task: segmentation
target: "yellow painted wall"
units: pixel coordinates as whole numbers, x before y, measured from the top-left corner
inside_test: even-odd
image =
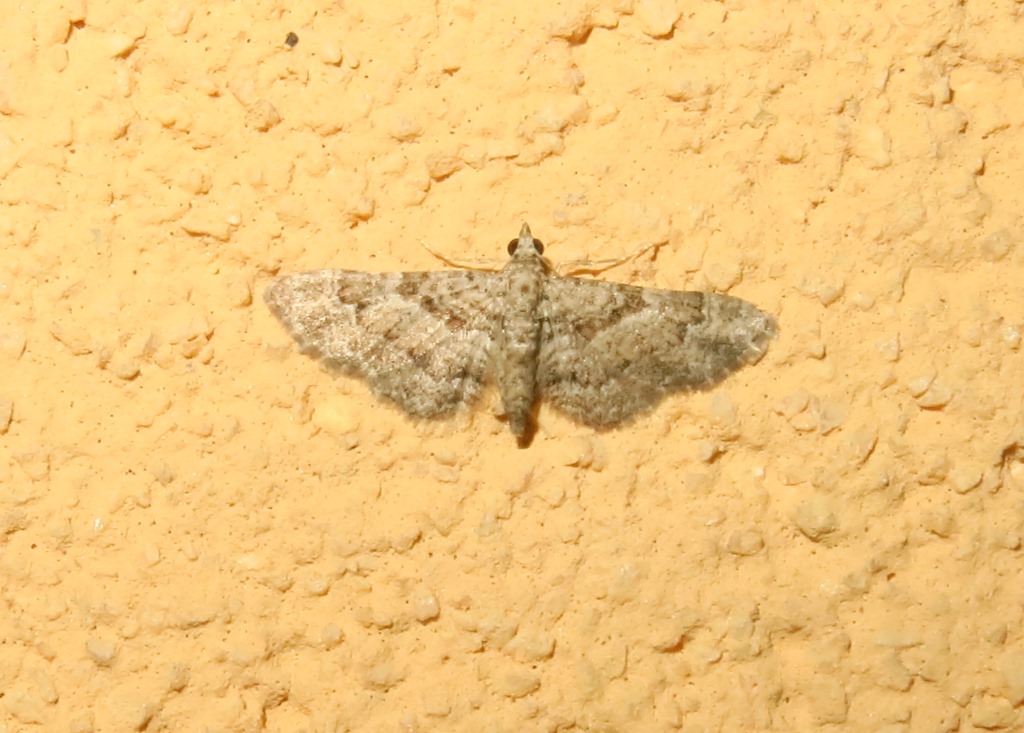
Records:
[[[932,732],[1024,729],[1024,360],[1019,339],[1024,319],[1024,17],[1017,2],[818,3],[666,0],[215,2],[0,2],[0,731],[348,731]],[[541,405],[537,438],[522,450],[495,414],[494,394],[456,419],[420,425],[299,353],[260,298],[273,274],[325,267],[389,271],[445,268],[420,243],[451,257],[505,259],[505,244],[527,220],[554,261],[625,256],[652,242],[662,245],[598,276],[639,285],[731,292],[777,315],[781,332],[763,360],[708,393],[673,397],[636,423],[598,434]]]

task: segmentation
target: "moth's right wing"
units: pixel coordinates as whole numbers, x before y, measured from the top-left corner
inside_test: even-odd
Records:
[[[598,428],[615,425],[653,407],[663,396],[672,392],[710,388],[744,365],[758,360],[776,332],[776,320],[750,303],[734,297],[709,293],[662,290],[567,277],[553,277],[546,284],[541,308],[543,323],[538,380],[540,392],[573,418]]]

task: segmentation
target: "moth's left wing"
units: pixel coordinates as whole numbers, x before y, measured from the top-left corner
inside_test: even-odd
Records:
[[[364,380],[375,394],[397,404],[404,412],[417,417],[433,417],[447,414],[476,397],[488,375],[492,337],[499,312],[499,277],[491,272],[451,271],[374,274],[356,271],[320,270],[284,276],[274,281],[265,293],[266,303],[306,353],[319,357],[331,367]]]

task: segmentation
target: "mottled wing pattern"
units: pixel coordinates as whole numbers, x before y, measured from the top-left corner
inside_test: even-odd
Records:
[[[465,271],[377,274],[353,271],[321,270],[285,276],[276,280],[264,294],[267,304],[305,351],[320,358],[333,368],[364,379],[375,394],[392,401],[411,416],[422,417],[442,416],[471,401],[478,393],[488,373],[492,335],[501,301],[498,295],[499,277],[493,273]]]
[[[595,427],[609,427],[650,409],[667,393],[711,387],[742,366],[760,358],[776,331],[775,320],[749,303],[733,297],[701,292],[681,292],[554,276],[547,281],[541,305],[542,339],[538,370],[538,391],[571,417]]]

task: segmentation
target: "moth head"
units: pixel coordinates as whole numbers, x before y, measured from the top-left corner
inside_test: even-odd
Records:
[[[533,238],[528,226],[525,222],[522,226],[519,237],[510,241],[507,248],[510,255],[515,256],[518,252],[519,256],[542,255],[544,251],[544,246],[541,241]]]

